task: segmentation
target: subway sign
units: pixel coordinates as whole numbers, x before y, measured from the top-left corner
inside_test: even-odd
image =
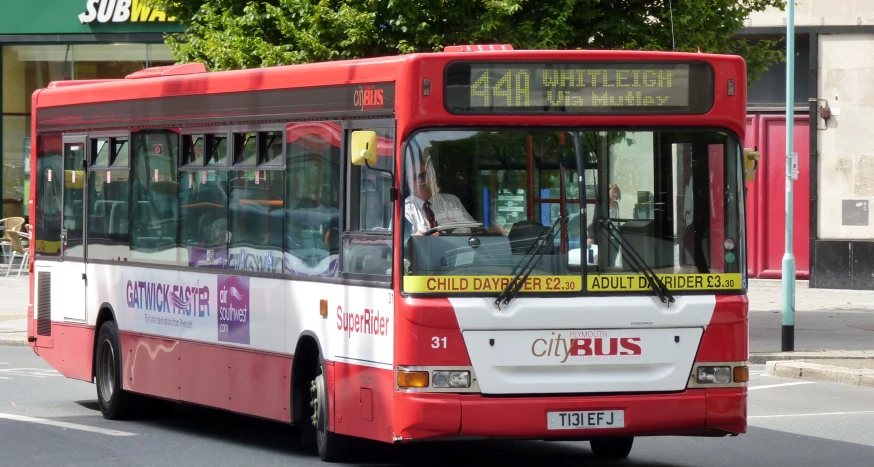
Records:
[[[145,6],[143,0],[86,0],[85,5],[86,11],[77,16],[82,24],[90,24],[95,22],[102,23],[154,22],[172,22],[177,19],[174,17],[168,17],[166,13]]]

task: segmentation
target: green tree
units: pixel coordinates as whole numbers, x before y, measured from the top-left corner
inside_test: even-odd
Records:
[[[184,34],[166,36],[167,43],[178,62],[202,61],[213,71],[440,50],[446,45],[485,43],[510,43],[517,49],[629,49],[695,51],[739,54],[746,59],[751,82],[772,64],[784,58],[775,41],[751,42],[734,37],[749,14],[770,7],[785,8],[784,0],[583,0],[185,0],[142,0],[148,5],[176,17],[188,29]]]

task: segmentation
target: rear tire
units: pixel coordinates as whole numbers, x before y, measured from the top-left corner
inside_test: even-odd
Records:
[[[590,446],[595,457],[605,459],[623,459],[628,457],[633,445],[634,437],[621,437],[619,438],[607,438],[594,440],[590,440]]]
[[[322,360],[319,365],[319,374],[311,381],[310,390],[312,413],[311,424],[315,432],[315,439],[319,456],[322,461],[329,462],[341,462],[344,458],[345,438],[329,430],[329,412],[327,389],[327,382],[324,363]]]
[[[115,321],[106,321],[100,328],[97,341],[95,364],[96,384],[98,403],[104,418],[111,420],[120,420],[130,418],[133,414],[136,404],[136,395],[122,389],[122,368],[118,329]]]

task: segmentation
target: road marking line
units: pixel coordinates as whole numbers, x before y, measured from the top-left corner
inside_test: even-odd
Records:
[[[12,380],[13,378],[8,377],[0,376],[0,379],[8,380]]]
[[[0,362],[0,365],[8,365],[11,363],[5,362]]]
[[[796,414],[767,415],[755,416],[749,416],[748,418],[752,419],[757,418],[771,418],[792,417],[815,416],[840,415],[866,414],[870,414],[874,413],[874,411],[858,411],[854,412],[840,412],[818,413]]]
[[[17,415],[4,413],[0,413],[0,419],[4,419],[41,424],[69,429],[91,432],[111,436],[137,436],[133,433],[94,427],[73,423],[37,418]]]
[[[799,382],[795,382],[775,384],[771,385],[759,386],[748,387],[748,390],[765,389],[781,387],[800,385],[809,384],[815,384],[815,381],[801,381]]]

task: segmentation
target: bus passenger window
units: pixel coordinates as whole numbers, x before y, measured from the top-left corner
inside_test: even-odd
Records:
[[[178,236],[179,208],[176,200],[178,192],[178,154],[179,138],[178,133],[168,130],[135,132],[132,136],[132,154],[131,233],[131,257],[133,261],[167,264],[175,264],[178,259]]]
[[[94,138],[90,143],[95,159],[95,164],[88,168],[88,207],[87,211],[88,225],[87,231],[88,257],[92,259],[121,260],[128,260],[130,255],[129,203],[130,195],[129,145],[127,137]]]
[[[282,193],[284,174],[281,170],[236,170],[230,172],[230,228],[231,236],[229,257],[229,268],[237,270],[278,273],[282,273]]]
[[[183,172],[182,181],[179,185],[180,243],[186,248],[181,251],[179,261],[181,265],[209,268],[225,268],[228,261],[227,247],[228,171],[204,170]]]
[[[338,273],[340,204],[340,167],[342,132],[340,122],[302,122],[286,125],[286,146],[287,162],[285,182],[285,207],[284,270],[286,274],[299,276],[336,277]]]

